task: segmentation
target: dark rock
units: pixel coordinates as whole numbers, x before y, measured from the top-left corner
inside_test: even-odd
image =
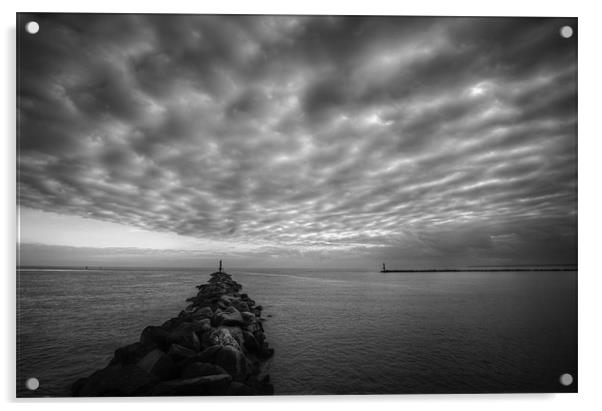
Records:
[[[181,378],[185,379],[198,377],[212,375],[226,374],[227,372],[221,367],[217,365],[209,363],[203,362],[194,362],[185,366],[182,370],[181,374]]]
[[[210,329],[202,334],[201,339],[201,345],[203,349],[219,344],[219,342],[215,337],[213,332],[217,329],[210,328]]]
[[[151,374],[158,378],[162,381],[173,379],[178,377],[179,373],[179,368],[170,356],[165,355],[159,359],[159,360],[151,370]]]
[[[215,314],[213,318],[215,319],[217,325],[238,325],[240,326],[245,325],[241,314],[235,307],[231,306],[223,310],[218,310]]]
[[[200,341],[195,332],[195,326],[190,322],[182,322],[173,329],[168,330],[163,327],[150,326],[145,328],[141,335],[140,342],[142,346],[149,346],[156,347],[164,351],[168,350],[170,345],[174,343],[184,346],[193,350],[199,351],[201,347]]]
[[[258,353],[259,358],[264,359],[266,359],[272,357],[274,353],[274,349],[273,348],[269,348],[267,343],[264,343],[260,350],[259,355]]]
[[[203,318],[205,319],[198,320],[194,320],[193,322],[194,328],[197,334],[197,336],[202,337],[203,334],[211,330],[212,330],[211,324],[211,320],[207,318]]]
[[[186,379],[180,379],[162,382],[156,385],[150,395],[159,396],[184,396],[221,395],[225,394],[232,378],[229,374],[219,374]]]
[[[263,332],[263,327],[261,323],[262,322],[256,321],[255,322],[245,326],[245,330],[249,331],[253,333],[258,332]]]
[[[234,300],[233,302],[232,300],[232,306],[233,306],[240,312],[248,312],[250,309],[247,303],[243,301],[238,300]]]
[[[138,342],[117,349],[114,354],[114,356],[109,365],[120,364],[124,365],[131,364],[135,364],[150,351],[153,349],[153,345],[144,345]]]
[[[207,362],[214,363],[218,352],[220,351],[221,347],[222,346],[216,345],[207,348],[195,357],[196,358],[201,362]]]
[[[176,344],[172,344],[169,349],[168,354],[174,361],[178,361],[187,358],[193,357],[197,355],[195,351],[183,346]]]
[[[165,352],[164,352],[159,349],[154,349],[138,361],[136,365],[145,371],[151,373],[152,369],[161,357],[165,356]]]
[[[225,294],[220,297],[220,301],[221,301],[227,306],[233,305],[232,304],[235,300],[236,302],[236,297],[229,295]]]
[[[245,324],[245,326],[247,326],[256,322],[256,318],[254,314],[248,311],[245,311],[241,312],[241,315]]]
[[[260,346],[255,337],[251,332],[245,330],[243,333],[244,342],[244,346],[247,351],[251,353],[258,353],[260,349]]]
[[[205,331],[211,328],[211,319],[209,318],[202,318],[204,319],[196,320],[195,319],[195,323],[199,325],[199,329],[204,332]]]
[[[214,346],[192,357],[184,358],[177,362],[177,365],[181,371],[185,368],[190,364],[198,362],[199,363],[214,363],[216,358],[217,354],[221,348],[220,346]]]
[[[250,298],[249,297],[248,295],[243,293],[242,295],[241,293],[240,300],[245,303],[246,303],[249,308],[253,307],[255,305],[255,301]],[[248,311],[250,310],[246,310],[244,311]]]
[[[171,336],[170,332],[165,329],[161,327],[151,326],[147,326],[143,331],[140,338],[140,343],[145,346],[153,345],[163,350],[167,350],[171,342]]]
[[[161,329],[162,328],[167,331],[171,330],[175,328],[180,324],[182,323],[183,319],[181,318],[176,317],[168,320],[161,325]]]
[[[200,328],[200,324],[195,323],[191,322],[184,322],[179,325],[170,335],[170,341],[191,349],[198,352],[201,348],[201,344],[195,331]]]
[[[183,343],[183,345],[192,349],[197,352],[201,350],[201,343],[196,332],[196,330],[194,330],[187,336],[186,337]]]
[[[190,320],[185,323],[188,324],[190,329],[190,331],[194,332],[197,336],[203,327],[203,323],[201,321],[203,320],[191,318]],[[205,320],[207,319],[202,319]]]
[[[153,386],[157,383],[158,379],[135,365],[127,365],[123,366],[117,365],[112,365],[96,372],[89,377],[88,380],[74,395],[82,397],[111,396],[136,396],[148,394]]]
[[[209,318],[209,319],[213,317],[213,311],[210,306],[204,306],[193,313],[193,318],[198,319]]]
[[[177,377],[179,373],[178,368],[170,356],[166,355],[163,351],[156,349],[150,352],[137,363],[137,366],[143,370],[155,376],[160,380],[169,380]]]
[[[83,386],[84,386],[88,383],[89,379],[89,377],[82,377],[84,378],[80,378],[73,383],[71,387],[71,395],[74,396],[78,396],[79,393]]]
[[[244,381],[246,378],[250,369],[248,361],[242,352],[230,345],[227,345],[222,347],[215,357],[215,364],[218,365],[224,369],[232,376],[235,381]]]
[[[263,345],[263,344],[265,340],[265,333],[264,335],[263,331],[255,331],[253,334],[257,341],[260,346]]]

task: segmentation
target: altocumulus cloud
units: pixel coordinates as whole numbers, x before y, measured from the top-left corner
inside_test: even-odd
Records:
[[[536,18],[437,18],[379,17],[82,15],[23,15],[23,22],[35,18],[42,28],[39,35],[20,38],[18,201],[24,207],[118,223],[147,230],[254,245],[252,255],[370,260],[385,259],[393,264],[432,265],[576,263],[577,157],[577,58],[576,35],[569,39],[559,36],[559,28],[570,23],[576,33],[576,19]]]

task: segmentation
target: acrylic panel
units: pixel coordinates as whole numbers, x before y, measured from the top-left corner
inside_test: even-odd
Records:
[[[22,13],[17,15],[17,347],[17,397],[497,393],[577,392],[577,18],[253,15],[66,14]]]

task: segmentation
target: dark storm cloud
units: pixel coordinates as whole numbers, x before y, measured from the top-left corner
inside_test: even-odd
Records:
[[[567,24],[577,27],[574,19],[435,18],[263,16],[35,15],[41,26],[40,35],[21,35],[19,99],[19,198],[21,206],[93,218],[199,238],[226,239],[266,245],[265,256],[291,249],[380,258],[414,264],[458,264],[476,262],[576,262],[576,38],[562,39],[558,29]]]

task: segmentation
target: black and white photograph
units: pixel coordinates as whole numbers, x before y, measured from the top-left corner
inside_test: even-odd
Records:
[[[555,393],[578,393],[578,293],[577,18],[395,15],[98,14],[25,12],[16,14],[16,241],[16,397],[298,396],[303,395]]]

